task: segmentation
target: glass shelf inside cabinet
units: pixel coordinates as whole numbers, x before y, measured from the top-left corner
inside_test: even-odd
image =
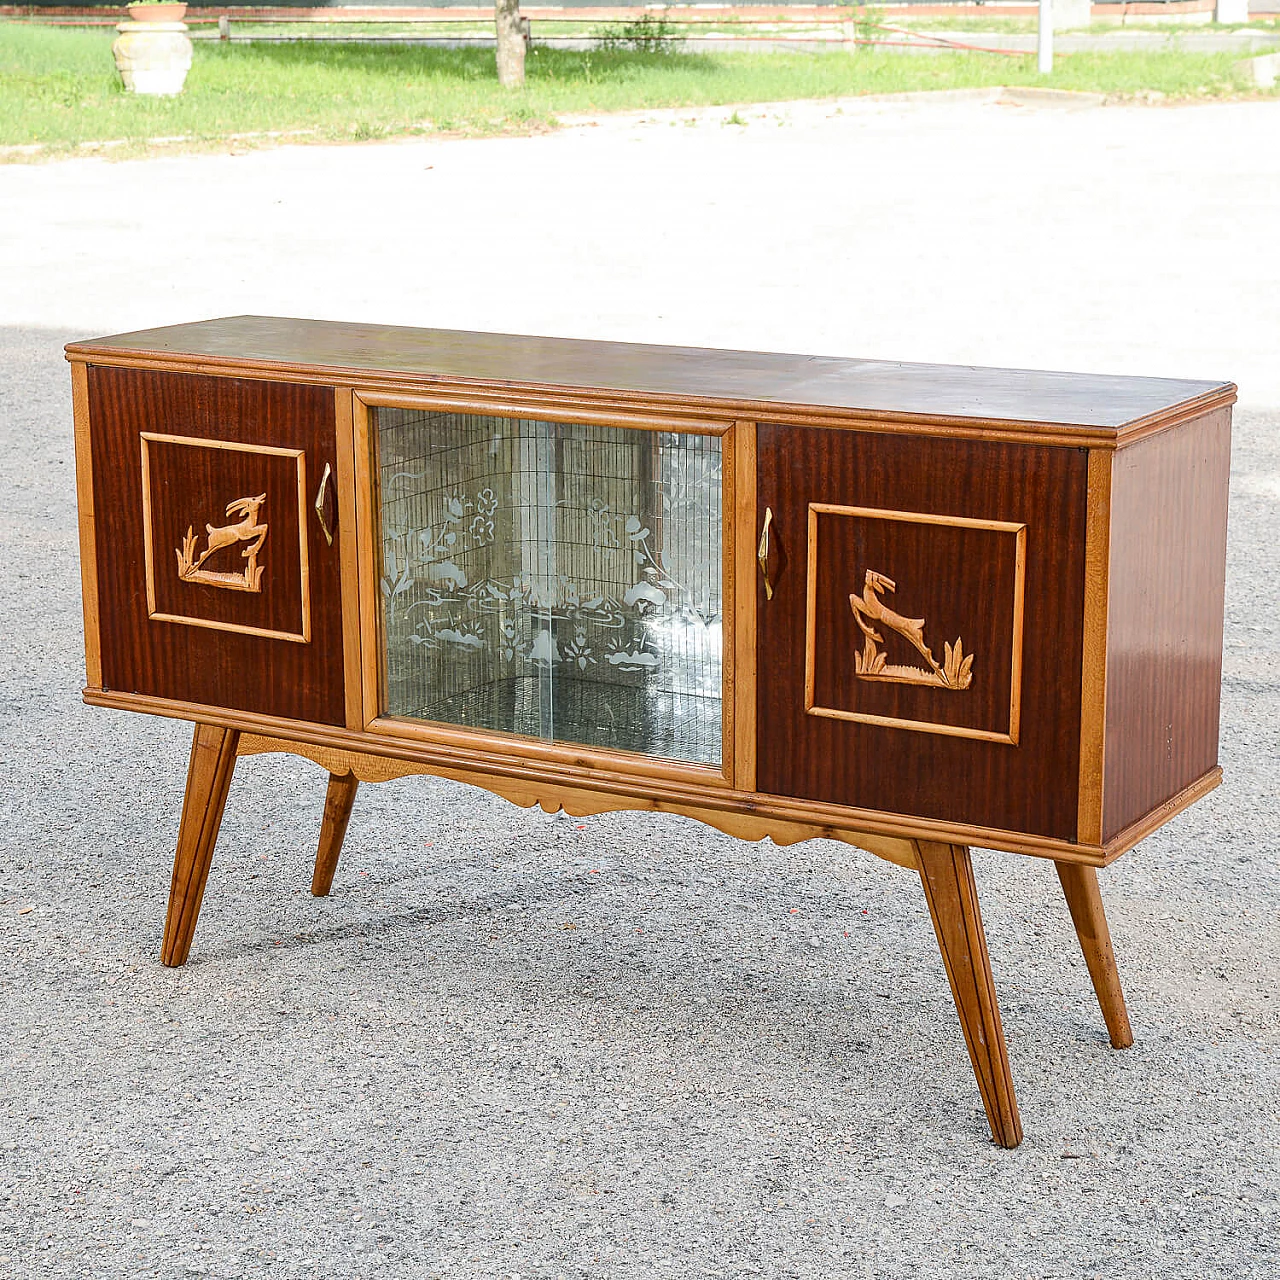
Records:
[[[386,714],[713,765],[722,759],[722,450],[715,435],[540,421],[422,409],[378,408],[375,423],[379,470],[383,688]]]

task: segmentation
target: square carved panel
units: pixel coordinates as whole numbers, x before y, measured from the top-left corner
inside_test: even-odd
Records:
[[[1025,523],[810,502],[808,509],[805,664],[805,711],[808,715],[1015,745],[1019,740],[1024,614],[1026,530]]]
[[[305,643],[311,640],[310,579],[306,530],[306,478],[304,451],[141,431],[142,518],[148,615],[150,619]]]

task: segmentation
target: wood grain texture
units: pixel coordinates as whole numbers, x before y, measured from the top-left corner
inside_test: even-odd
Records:
[[[96,548],[97,529],[94,504],[91,429],[89,413],[87,368],[82,362],[71,364],[80,565],[82,590],[86,683],[92,687],[100,687],[102,683]]]
[[[1230,414],[1225,409],[1117,452],[1113,464],[1109,566],[1103,834],[1105,842],[1214,769],[1218,762],[1228,482],[1230,459]]]
[[[1233,384],[953,366],[607,342],[247,316],[137,332],[68,345],[67,352],[107,361],[164,360],[204,370],[253,371],[363,385],[391,373],[406,386],[503,389],[519,383],[536,388],[608,395],[622,402],[659,402],[674,406],[717,406],[734,418],[779,418],[779,409],[828,410],[838,417],[914,419],[963,429],[1018,423],[1031,436],[1104,442],[1180,416],[1189,405],[1202,409],[1234,399]]]
[[[371,407],[409,408],[440,412],[531,418],[541,421],[607,426],[621,426],[637,429],[700,435],[722,435],[729,431],[732,422],[723,415],[716,417],[695,409],[694,415],[664,414],[655,410],[645,411],[634,405],[613,404],[567,403],[561,398],[548,399],[533,388],[503,385],[502,390],[467,395],[441,388],[427,393],[387,393],[367,389],[361,384],[360,396]]]
[[[755,423],[737,422],[731,437],[734,477],[731,537],[724,540],[733,565],[732,624],[724,641],[733,652],[733,669],[726,681],[726,690],[734,705],[734,735],[729,741],[731,756],[730,782],[738,790],[748,792],[756,790],[757,715],[755,638],[757,591],[756,587],[755,528],[757,469]]]
[[[367,729],[381,714],[384,703],[382,671],[383,640],[381,596],[378,587],[379,551],[377,533],[381,518],[380,470],[373,452],[375,445],[374,410],[357,394],[352,403],[353,468],[355,484],[358,621],[361,643],[361,725]]]
[[[378,758],[398,776],[421,772],[458,777],[499,793],[504,778],[571,786],[617,801],[612,808],[655,808],[697,817],[704,811],[757,816],[763,819],[820,826],[835,838],[866,835],[955,842],[1101,867],[1154,828],[1213,787],[1218,779],[1207,778],[1178,798],[1148,827],[1136,828],[1130,844],[1093,848],[1067,840],[808,800],[744,792],[682,779],[640,776],[623,768],[623,761],[615,757],[604,769],[531,758],[514,758],[509,752],[481,750],[462,753],[451,746],[385,734],[365,733],[140,695],[88,689],[83,694],[86,704],[191,720],[203,719],[250,734],[296,743],[299,754],[310,755],[312,748]],[[719,780],[721,775],[707,771],[708,778]]]
[[[1024,622],[1026,525],[811,502],[808,506],[804,707],[810,715],[1017,745],[1020,727]],[[963,636],[938,635],[939,617],[969,631],[968,670],[961,697],[937,697],[938,675],[922,662],[918,642],[936,664],[950,645],[963,652]],[[912,685],[912,690],[866,687],[879,682]],[[899,598],[894,574],[908,572]],[[870,674],[875,659],[886,662],[882,675]],[[897,612],[903,609],[933,617],[909,618]],[[971,670],[975,657],[980,660],[977,680]]]
[[[1120,982],[1109,930],[1103,907],[1096,869],[1057,862],[1056,868],[1113,1048],[1129,1048],[1134,1040]]]
[[[1115,450],[1090,450],[1088,465],[1088,506],[1085,537],[1084,600],[1078,814],[1078,837],[1083,843],[1098,844],[1102,842],[1102,804],[1104,768],[1107,631],[1111,506],[1111,476]]]
[[[349,729],[361,729],[364,724],[362,681],[362,645],[360,631],[359,552],[356,503],[354,393],[350,388],[335,388],[336,480],[338,515],[337,542],[341,564],[342,594],[345,723]]]
[[[142,535],[149,618],[306,643],[311,639],[311,613],[305,451],[238,444],[142,431],[139,435],[141,453]],[[251,503],[253,515],[244,512],[255,536],[245,546],[253,553],[247,567],[240,540],[214,550],[207,570],[197,561],[184,567],[175,553],[194,537],[196,551],[210,544],[236,520],[227,503]],[[252,590],[240,586],[241,577],[252,571],[258,582]],[[235,579],[235,590],[220,584],[223,579]],[[206,572],[214,581],[199,581]]]
[[[1088,865],[1107,866],[1173,818],[1217,788],[1224,781],[1221,767],[1215,767],[1171,798],[1107,840],[1102,847],[1103,860],[1099,863],[1091,858],[1074,859]]]
[[[162,962],[167,966],[179,966],[187,962],[236,761],[238,731],[205,724],[195,725],[162,946]]]
[[[326,896],[330,893],[359,784],[355,774],[330,773],[311,888],[313,896]]]
[[[758,595],[758,786],[761,792],[1069,841],[1076,839],[1087,454],[1071,450],[759,425],[758,519],[772,506],[778,569],[773,601]],[[860,506],[1025,525],[1025,591],[1018,746],[805,714],[806,546],[810,503]],[[869,532],[833,547],[828,595],[817,598],[814,625],[828,647],[825,674],[819,649],[814,697],[826,704],[912,721],[963,722],[968,698],[986,718],[968,721],[976,728],[1008,731],[1014,636],[1013,587],[1018,554],[1014,535],[990,530],[884,523],[894,537],[881,536],[874,549],[884,564],[862,564]],[[951,640],[960,635],[978,655],[972,689],[961,692],[896,685],[855,688],[854,652],[862,642],[846,596],[861,589],[866,568],[879,568],[899,583],[896,607],[915,617],[929,615],[930,634]],[[971,600],[989,601],[975,615]],[[984,705],[981,681],[992,681]]]
[[[384,782],[418,774],[428,774],[479,787],[523,807],[539,806],[546,812],[564,811],[580,816],[628,810],[661,811],[692,818],[741,839],[755,841],[768,838],[783,846],[815,838],[836,839],[907,869],[916,869],[913,841],[890,835],[848,831],[818,822],[775,818],[749,811],[738,812],[713,809],[692,804],[665,803],[653,797],[639,798],[608,794],[554,780],[518,778],[494,778],[463,768],[439,767],[248,733],[241,735],[239,755],[283,752],[313,761],[332,775],[348,775],[362,782]]]
[[[1020,1145],[1023,1135],[997,1001],[969,851],[961,846],[922,841],[916,843],[916,854],[922,883],[994,1142],[1007,1149]]]
[[[744,583],[739,579],[733,534],[734,514],[738,507],[737,486],[740,468],[738,433],[731,429],[720,436],[721,472],[721,523],[722,536],[720,574],[722,593],[722,619],[734,619],[737,615],[736,599],[739,591],[751,593],[754,585],[749,578]],[[722,626],[720,648],[721,670],[721,729],[719,770],[726,786],[736,786],[737,766],[736,745],[738,741],[737,719],[740,701],[735,693],[740,667],[754,665],[751,645],[742,645],[732,626]]]
[[[88,395],[92,432],[94,510],[113,513],[109,537],[99,528],[96,555],[102,643],[102,683],[105,688],[320,723],[344,724],[342,603],[339,547],[325,547],[323,537],[309,536],[312,642],[302,643],[191,626],[148,618],[141,490],[141,432],[304,450],[313,473],[334,460],[334,396],[331,388],[117,369],[89,368]],[[264,459],[250,453],[171,446],[182,457],[153,479],[152,497],[177,510],[176,496],[199,481],[201,470],[187,471],[190,456],[241,458],[250,466],[280,462],[289,475],[272,518],[280,520],[281,542],[270,549],[281,566],[291,531],[294,562],[298,556],[296,465],[288,458]],[[240,609],[256,597],[177,582],[177,588],[210,596],[200,607],[211,616]],[[295,564],[293,594],[298,600],[301,566]]]
[[[243,756],[276,753],[291,754],[320,765],[331,775],[350,775],[362,782],[375,783],[432,773],[431,769],[416,762],[335,747],[301,742],[244,731],[240,737],[237,754]]]

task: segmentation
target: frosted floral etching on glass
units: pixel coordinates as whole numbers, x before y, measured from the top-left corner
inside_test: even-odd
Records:
[[[377,410],[381,497],[381,587],[388,713],[716,764],[721,759],[722,533],[721,451],[718,437],[410,410]]]

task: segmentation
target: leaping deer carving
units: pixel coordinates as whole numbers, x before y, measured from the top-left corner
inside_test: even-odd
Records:
[[[940,666],[924,638],[925,619],[909,619],[887,607],[882,598],[885,591],[896,592],[896,582],[873,570],[867,570],[862,597],[850,594],[849,599],[855,619],[865,638],[863,651],[855,654],[855,674],[862,679],[937,686],[958,690],[968,689],[972,681],[973,655],[964,655],[960,638],[952,645],[944,641],[944,663]],[[910,643],[928,664],[928,668],[887,664],[886,655],[878,646],[884,643],[884,636],[875,629],[875,623],[898,634]]]
[[[206,523],[206,548],[197,556],[195,552],[199,539],[190,525],[181,548],[176,550],[179,578],[184,581],[201,583],[233,590],[260,592],[263,569],[256,561],[268,533],[268,524],[258,522],[259,512],[266,498],[265,494],[235,499],[226,506],[227,517],[238,516],[238,521],[218,528]],[[242,574],[206,570],[201,567],[209,557],[222,548],[235,545],[242,542],[249,543],[240,553],[247,562]]]

